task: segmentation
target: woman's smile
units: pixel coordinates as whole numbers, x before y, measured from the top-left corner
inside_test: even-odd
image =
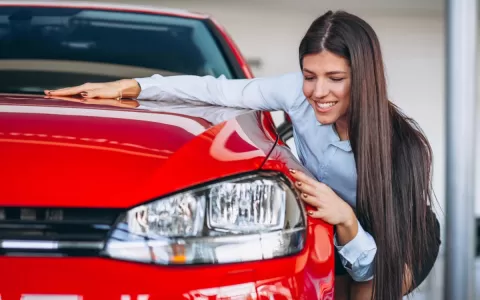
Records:
[[[326,113],[332,110],[334,106],[339,102],[337,101],[325,102],[321,102],[315,101],[315,109],[320,113]]]

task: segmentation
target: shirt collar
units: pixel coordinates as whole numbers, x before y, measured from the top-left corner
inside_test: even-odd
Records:
[[[331,144],[338,148],[343,150],[344,151],[349,152],[353,151],[352,150],[351,146],[350,141],[347,140],[343,141],[339,140],[339,141],[334,142]]]
[[[351,145],[349,140],[340,140],[340,138],[335,130],[333,125],[329,124],[330,126],[330,137],[329,144],[330,144],[342,150],[347,152],[351,152],[352,150]],[[321,124],[321,123],[317,121],[317,125],[320,126],[325,126],[328,124]]]

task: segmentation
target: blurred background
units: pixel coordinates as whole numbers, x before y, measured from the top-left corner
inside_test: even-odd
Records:
[[[298,45],[307,28],[314,19],[328,10],[342,9],[358,15],[371,24],[379,36],[385,60],[389,95],[392,101],[396,103],[410,116],[416,119],[428,136],[434,151],[434,188],[440,206],[437,210],[440,220],[444,225],[445,197],[445,37],[445,2],[440,0],[365,0],[361,1],[351,0],[186,0],[99,1],[90,0],[92,2],[108,2],[151,5],[182,9],[210,14],[226,28],[250,64],[255,76],[266,76],[299,70],[298,59]],[[441,299],[443,292],[443,279],[444,251],[442,250],[435,269],[412,299]],[[480,185],[476,185],[476,217],[480,216]],[[477,271],[477,295],[480,295],[480,271]],[[275,119],[279,123],[283,117],[280,113],[274,113]],[[477,178],[480,178],[480,159],[477,159]],[[477,270],[480,270],[480,264],[477,258]],[[478,130],[477,145],[480,141],[480,135]],[[480,144],[476,150],[480,155]],[[480,110],[480,100],[477,106]]]

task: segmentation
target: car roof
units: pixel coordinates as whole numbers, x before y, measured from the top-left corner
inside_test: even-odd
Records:
[[[199,19],[206,19],[211,18],[206,14],[196,13],[185,10],[166,8],[157,6],[122,4],[112,3],[92,2],[70,1],[55,2],[53,1],[0,1],[0,6],[15,6],[38,7],[47,7],[70,8],[96,9],[116,11],[122,11],[146,13],[167,15],[186,18]]]

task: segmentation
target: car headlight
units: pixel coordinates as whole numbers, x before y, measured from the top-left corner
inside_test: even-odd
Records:
[[[244,176],[215,183],[160,199],[137,207],[127,212],[116,225],[106,245],[106,254],[113,258],[161,264],[194,264],[242,262],[274,258],[297,253],[303,249],[305,237],[305,218],[303,209],[296,195],[283,176],[277,173],[267,173]]]

